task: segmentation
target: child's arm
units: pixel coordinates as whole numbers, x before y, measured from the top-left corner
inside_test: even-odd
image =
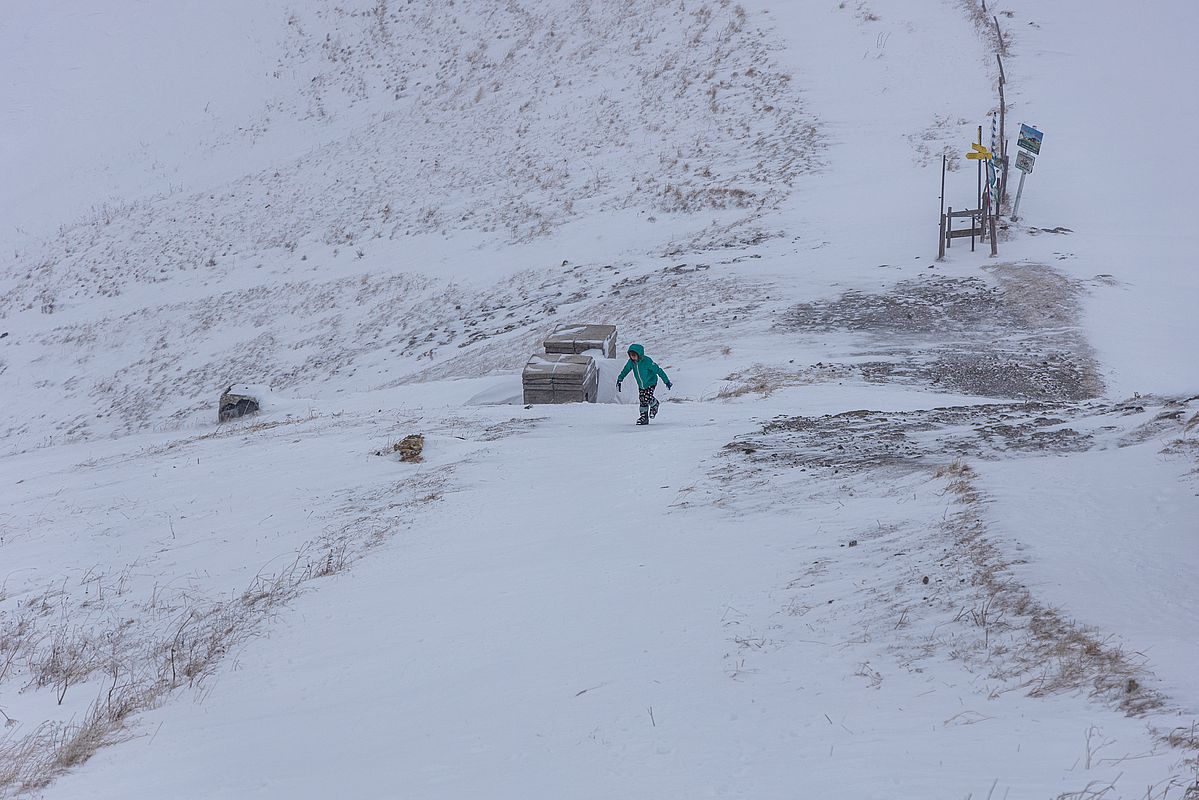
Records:
[[[654,367],[659,376],[663,379],[668,389],[672,387],[672,384],[669,378],[663,369],[655,362]]]
[[[617,380],[618,383],[622,381],[627,374],[632,370],[634,365],[632,360],[630,358],[620,373]]]

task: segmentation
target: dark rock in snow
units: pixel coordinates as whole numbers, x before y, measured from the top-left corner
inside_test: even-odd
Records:
[[[231,385],[222,395],[219,403],[218,422],[224,422],[260,411],[260,404],[259,399],[241,391],[234,391],[235,387]]]

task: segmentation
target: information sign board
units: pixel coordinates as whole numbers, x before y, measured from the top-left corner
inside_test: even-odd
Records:
[[[1043,136],[1042,132],[1025,124],[1021,124],[1019,137],[1017,143],[1018,147],[1035,155],[1039,155],[1041,147]]]

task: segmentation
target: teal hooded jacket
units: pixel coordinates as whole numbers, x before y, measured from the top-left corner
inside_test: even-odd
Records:
[[[632,344],[627,351],[638,354],[638,360],[635,362],[630,358],[618,377],[618,383],[631,371],[636,379],[639,388],[643,389],[656,386],[659,375],[669,388],[671,381],[665,372],[651,359],[645,355],[643,346],[639,344]]]

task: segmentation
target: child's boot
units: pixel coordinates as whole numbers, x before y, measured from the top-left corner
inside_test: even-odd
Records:
[[[655,397],[651,402],[649,409],[649,414],[650,418],[655,418],[658,412],[660,403]]]
[[[638,425],[649,425],[649,415],[647,411],[643,408],[639,417],[636,423]]]

